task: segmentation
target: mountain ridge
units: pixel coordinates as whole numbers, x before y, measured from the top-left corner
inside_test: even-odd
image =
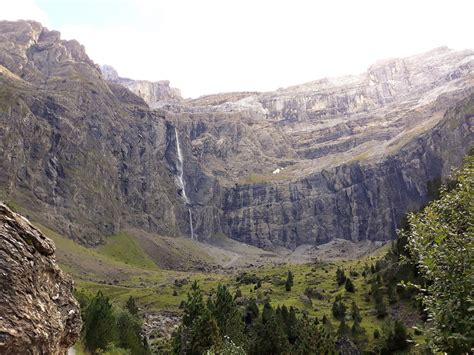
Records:
[[[102,65],[100,68],[102,74],[105,80],[122,85],[138,96],[144,99],[151,108],[157,108],[169,104],[178,104],[183,101],[180,90],[176,88],[170,87],[170,82],[166,80],[163,80],[152,82],[145,80],[136,80],[120,77],[115,69],[109,65]]]

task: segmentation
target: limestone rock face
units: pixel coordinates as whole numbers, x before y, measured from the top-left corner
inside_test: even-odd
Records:
[[[57,266],[54,255],[55,249],[53,242],[46,237],[23,217],[13,212],[1,202],[0,205],[0,354],[65,354],[68,348],[72,346],[78,338],[82,324],[79,305],[72,295],[73,282],[71,278],[63,273]]]
[[[108,65],[102,65],[101,69],[104,79],[122,85],[141,98],[152,108],[158,108],[170,104],[174,104],[183,101],[180,90],[176,88],[170,87],[170,81],[165,80],[154,82],[143,80],[134,80],[120,77],[115,69]]]
[[[473,144],[474,52],[439,48],[421,55],[378,62],[361,75],[332,79],[325,79],[273,92],[213,95],[189,101],[187,111],[179,113],[178,120],[189,133],[194,155],[208,174],[216,177],[223,188],[220,219],[222,231],[233,238],[265,248],[280,246],[292,248],[302,244],[320,244],[337,237],[355,240],[387,240],[393,238],[398,224],[406,212],[418,208],[429,200],[428,184],[448,176],[451,168],[460,164],[462,158]]]

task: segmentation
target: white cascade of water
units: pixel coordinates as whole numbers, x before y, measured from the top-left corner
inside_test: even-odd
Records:
[[[191,239],[194,239],[194,230],[192,217],[192,213],[191,208],[188,208],[189,216],[189,220],[191,235]]]
[[[188,205],[189,220],[191,235],[191,239],[194,239],[194,232],[192,216],[191,204],[186,193],[185,183],[184,176],[184,172],[183,168],[184,164],[183,157],[179,141],[179,136],[176,127],[174,128],[175,132],[176,147],[177,153],[178,161],[176,165],[177,170],[177,174],[176,179],[179,190],[180,188],[182,198],[183,198],[186,205],[187,207]]]

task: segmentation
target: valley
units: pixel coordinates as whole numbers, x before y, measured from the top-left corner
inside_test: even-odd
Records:
[[[354,300],[359,306],[363,320],[361,324],[369,335],[377,329],[382,329],[384,321],[375,315],[371,298],[367,299],[370,288],[362,274],[365,266],[373,264],[385,255],[389,246],[373,246],[369,254],[366,245],[358,247],[365,251],[347,258],[350,248],[358,248],[357,244],[348,244],[341,241],[339,246],[326,246],[319,259],[313,254],[311,259],[300,252],[296,255],[287,251],[287,255],[275,254],[244,245],[235,245],[233,241],[227,241],[227,250],[187,239],[171,239],[162,241],[168,248],[161,246],[160,251],[174,262],[170,265],[158,265],[154,263],[162,259],[147,255],[150,249],[143,249],[139,242],[124,233],[110,238],[105,246],[94,249],[81,247],[45,227],[38,227],[56,243],[58,261],[62,269],[74,277],[76,290],[93,296],[99,291],[110,298],[113,303],[123,307],[131,295],[135,299],[145,320],[145,324],[151,345],[166,343],[173,329],[177,328],[181,314],[180,305],[185,299],[194,281],[198,282],[205,295],[209,295],[220,284],[228,285],[232,295],[239,289],[243,300],[254,298],[259,303],[269,298],[274,307],[286,305],[311,316],[321,318],[325,315],[337,326],[337,320],[333,319],[331,310],[334,297],[341,294],[344,302],[349,305]],[[336,283],[336,270],[340,267],[358,273],[353,282],[357,291],[352,295]],[[411,302],[402,300],[391,311],[401,319],[409,319],[408,324],[421,326],[421,320],[412,316],[413,308]],[[290,292],[285,291],[284,283],[288,269],[295,275],[294,286]],[[255,282],[240,282],[236,280],[244,274],[253,275],[262,281],[257,290]],[[308,288],[314,289],[317,296],[306,296]],[[373,341],[368,341],[367,349],[371,348]]]
[[[53,285],[48,289],[27,275],[18,279],[22,291],[29,280],[48,301],[36,303],[31,296],[24,296],[33,315],[51,300],[58,319],[74,315],[74,328],[63,343],[59,339],[54,349],[65,349],[77,338],[73,352],[90,354],[298,354],[327,353],[357,354],[428,353],[441,349],[453,353],[467,352],[472,343],[462,329],[472,330],[465,318],[472,302],[472,173],[474,133],[474,51],[441,47],[416,55],[379,61],[357,75],[321,79],[268,92],[227,92],[186,99],[166,79],[154,82],[120,77],[112,66],[95,64],[79,41],[61,39],[61,34],[35,21],[0,21],[0,198],[3,214],[0,225],[5,247],[2,256],[2,291],[18,294],[9,289],[10,260],[19,260],[15,266],[35,271]],[[10,323],[0,317],[0,351],[6,339],[16,339]],[[56,277],[72,307],[65,312],[61,298],[53,292]],[[442,333],[446,322],[454,335]],[[83,321],[81,334],[78,313],[79,305]],[[74,285],[56,266],[74,279]]]

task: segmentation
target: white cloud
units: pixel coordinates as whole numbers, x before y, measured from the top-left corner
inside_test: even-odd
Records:
[[[119,25],[107,26],[84,19],[78,22],[84,24],[59,28],[65,38],[74,38],[83,43],[92,59],[98,63],[114,65],[121,75],[133,78],[155,80],[168,79],[187,96],[196,96],[209,93],[242,90],[272,90],[279,87],[311,81],[322,77],[360,73],[377,59],[414,54],[442,45],[447,45],[456,49],[473,48],[472,19],[474,4],[473,0],[423,1],[340,0],[326,1],[306,0],[226,0],[174,0],[121,0],[111,6],[127,5],[136,12]]]
[[[46,26],[50,26],[50,21],[47,15],[37,4],[34,0],[1,0],[5,3],[1,4],[0,20],[10,20],[10,21],[23,19],[24,20],[35,20],[41,23]]]

